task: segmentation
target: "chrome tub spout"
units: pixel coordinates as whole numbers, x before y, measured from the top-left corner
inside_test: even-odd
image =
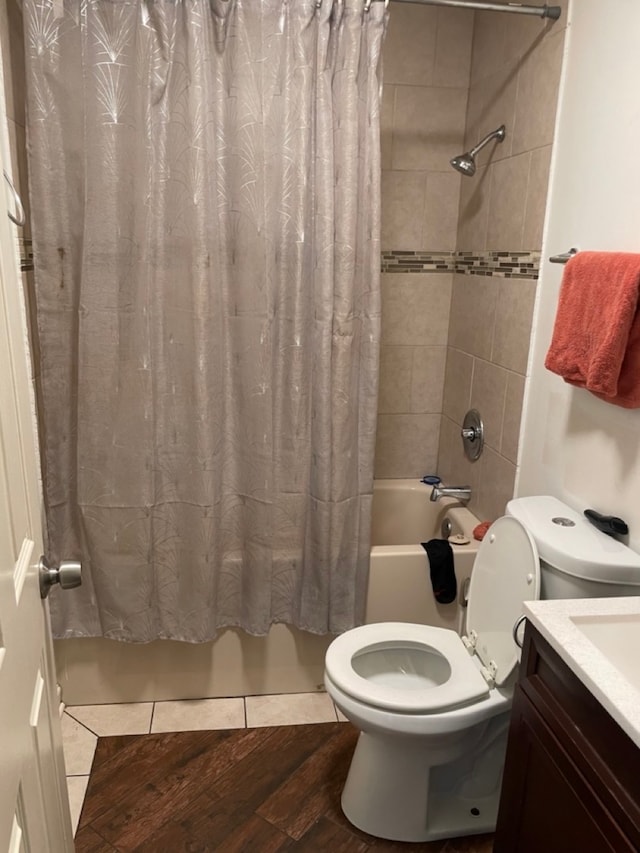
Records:
[[[430,501],[434,502],[444,497],[454,498],[462,503],[466,503],[470,501],[471,497],[471,486],[455,486],[449,487],[433,486],[430,497]]]

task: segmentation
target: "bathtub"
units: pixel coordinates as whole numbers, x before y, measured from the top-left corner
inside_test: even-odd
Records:
[[[66,704],[89,704],[152,701],[323,690],[324,654],[333,637],[308,634],[286,625],[276,624],[266,637],[253,637],[237,629],[222,630],[214,642],[200,644],[160,641],[144,645],[127,644],[101,638],[55,640],[56,673]],[[431,488],[413,479],[375,481],[374,489],[371,562],[365,621],[409,621],[460,630],[463,614],[460,599],[470,574],[478,544],[471,535],[477,519],[465,508],[452,499],[429,502]],[[465,534],[470,540],[469,545],[453,546],[458,588],[458,601],[449,605],[439,605],[432,595],[426,554],[420,543],[441,536],[441,524],[447,517],[454,533]]]
[[[445,498],[433,503],[429,499],[431,488],[413,479],[375,481],[372,520],[372,546],[365,622],[394,621],[406,621],[460,630],[462,626],[463,609],[460,605],[472,568],[478,544],[471,533],[479,521],[471,512],[453,499]],[[446,518],[451,523],[451,533],[465,535],[471,541],[466,545],[453,545],[455,570],[458,583],[458,601],[445,605],[438,604],[432,594],[426,555],[421,543],[433,538],[441,538],[442,525]]]

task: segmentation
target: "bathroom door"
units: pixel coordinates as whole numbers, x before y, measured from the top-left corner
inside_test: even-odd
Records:
[[[37,468],[21,288],[14,253],[15,229],[5,212],[12,203],[3,175],[3,152],[8,148],[0,73],[0,302],[0,851],[16,853],[65,853],[74,849],[63,758],[60,720],[47,602],[40,599],[37,563],[42,553],[41,504]]]

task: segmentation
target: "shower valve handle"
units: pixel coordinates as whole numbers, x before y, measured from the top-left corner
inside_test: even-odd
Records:
[[[40,595],[42,599],[47,597],[52,586],[59,583],[62,589],[70,589],[80,586],[82,582],[82,569],[80,561],[61,561],[59,568],[50,568],[47,564],[43,555],[39,562],[39,579]]]

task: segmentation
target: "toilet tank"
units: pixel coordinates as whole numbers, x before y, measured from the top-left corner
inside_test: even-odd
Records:
[[[599,531],[586,518],[553,496],[533,496],[513,499],[507,503],[506,514],[517,518],[530,532],[537,546],[541,568],[541,599],[604,597],[640,595],[640,556],[621,542]]]

